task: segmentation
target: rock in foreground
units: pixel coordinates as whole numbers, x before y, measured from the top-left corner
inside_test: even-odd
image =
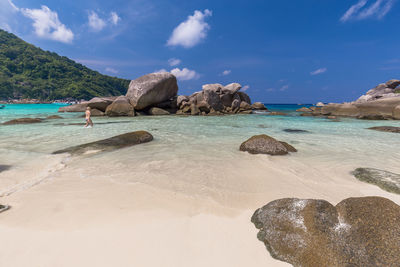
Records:
[[[378,186],[382,189],[389,192],[394,193],[400,194],[400,174],[396,174],[391,172],[386,171],[372,168],[357,168],[352,174],[359,180],[365,182],[373,184]]]
[[[131,146],[135,145],[149,142],[153,140],[153,136],[149,133],[145,131],[135,131],[137,132],[132,132],[116,136],[106,139],[89,143],[67,148],[62,150],[55,151],[53,154],[69,153],[74,155],[78,155],[83,154],[90,151],[97,152],[111,151]]]
[[[42,119],[38,118],[18,118],[20,119],[16,119],[8,121],[3,123],[3,125],[8,125],[23,124],[27,124],[38,123],[42,122]]]
[[[246,151],[252,154],[259,154],[280,155],[285,155],[291,152],[296,152],[297,150],[292,146],[287,143],[279,141],[267,135],[258,135],[252,137],[246,141],[242,143],[240,147],[240,151]]]
[[[365,197],[363,198],[353,198],[345,199],[335,206],[324,200],[281,199],[271,202],[254,213],[251,220],[260,231],[257,236],[265,245],[272,257],[289,263],[296,267],[333,266],[399,266],[400,258],[400,207],[390,200],[379,197]]]

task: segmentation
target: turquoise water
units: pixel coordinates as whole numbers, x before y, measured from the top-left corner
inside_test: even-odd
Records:
[[[323,118],[301,117],[294,111],[302,106],[294,105],[268,105],[271,110],[287,111],[291,116],[270,116],[261,114],[220,116],[213,117],[201,116],[150,116],[127,118],[117,118],[97,117],[93,118],[95,126],[91,129],[83,129],[84,121],[81,113],[56,113],[60,105],[48,104],[29,104],[27,105],[9,105],[0,111],[0,121],[23,117],[37,117],[44,118],[50,115],[59,114],[63,119],[47,120],[39,124],[0,126],[0,165],[10,165],[11,169],[0,174],[0,192],[8,192],[14,187],[32,180],[36,181],[60,173],[87,178],[104,178],[120,183],[132,183],[139,182],[153,185],[162,183],[164,177],[176,177],[176,183],[166,183],[163,187],[178,190],[184,185],[193,187],[192,193],[198,194],[217,188],[230,188],[229,180],[238,175],[245,176],[248,170],[260,170],[260,175],[279,172],[292,175],[298,179],[323,179],[328,183],[333,175],[346,175],[356,167],[373,167],[400,173],[400,134],[379,132],[365,129],[374,126],[385,125],[400,126],[400,121],[368,121],[343,118],[336,122]],[[153,142],[113,152],[73,157],[66,155],[51,156],[51,152],[71,146],[94,141],[137,130],[147,130],[155,137]],[[287,157],[255,157],[239,151],[240,144],[255,134],[268,134],[280,140],[289,142],[300,151]],[[308,133],[289,133],[282,130],[290,128],[305,130]],[[260,190],[245,183],[240,187],[244,190]]]

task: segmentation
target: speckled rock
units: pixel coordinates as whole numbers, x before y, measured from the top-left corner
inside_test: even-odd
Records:
[[[285,155],[289,152],[296,152],[297,150],[293,147],[286,143],[277,140],[267,135],[258,135],[252,137],[246,141],[242,143],[240,147],[240,151],[246,151],[252,154],[259,154],[280,155]]]
[[[137,132],[132,132],[101,140],[72,147],[71,147],[53,152],[53,154],[69,153],[75,155],[86,154],[84,153],[111,151],[131,146],[135,145],[149,142],[153,140],[153,136],[149,133],[145,131],[135,131]]]
[[[394,193],[400,194],[400,174],[398,174],[382,170],[371,168],[358,168],[352,173],[358,180],[376,185],[382,189],[389,192]]]
[[[400,260],[400,207],[390,200],[379,197],[366,197],[362,198],[353,198],[345,199],[335,206],[324,200],[281,199],[276,200],[257,210],[252,217],[251,220],[260,231],[257,236],[265,245],[272,257],[289,263],[296,267],[331,266],[329,267],[360,266],[399,266]]]

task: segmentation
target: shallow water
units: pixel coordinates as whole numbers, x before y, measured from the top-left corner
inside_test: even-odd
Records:
[[[93,118],[95,126],[91,129],[83,128],[84,120],[79,113],[61,113],[62,119],[49,120],[36,124],[0,126],[0,165],[11,165],[10,169],[0,172],[0,197],[28,188],[48,179],[60,176],[73,176],[85,179],[103,179],[122,184],[142,183],[190,195],[207,196],[220,203],[232,203],[233,199],[241,206],[239,194],[261,194],[268,185],[268,180],[289,174],[312,192],[314,183],[326,183],[326,192],[320,192],[321,198],[326,193],[328,198],[332,198],[335,192],[329,192],[329,184],[335,182],[329,178],[336,174],[345,175],[357,167],[371,167],[400,173],[400,134],[373,131],[365,128],[384,125],[400,126],[400,121],[367,121],[344,118],[337,122],[322,118],[300,117],[294,110],[300,106],[294,105],[281,107],[274,105],[274,109],[287,111],[290,116],[246,115],[236,115],[215,117],[189,116],[154,116],[127,118],[113,118],[97,117]],[[113,152],[72,157],[68,155],[50,155],[54,151],[76,145],[94,141],[137,130],[146,130],[154,136],[155,141]],[[274,157],[262,155],[251,155],[238,151],[241,143],[256,134],[267,134],[279,140],[288,142],[297,148],[299,152],[283,157]],[[23,117],[38,117],[43,118],[57,113],[59,105],[51,105],[33,104],[29,105],[9,105],[0,112],[0,122]],[[308,131],[304,133],[286,132],[283,129],[296,129]],[[286,192],[282,181],[282,195]],[[175,177],[172,183],[170,177]]]

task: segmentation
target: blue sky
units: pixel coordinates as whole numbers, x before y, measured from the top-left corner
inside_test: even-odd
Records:
[[[400,0],[298,0],[230,1],[124,0],[109,1],[101,0],[71,1],[57,0],[0,0],[0,27],[43,49],[52,51],[75,60],[104,74],[130,79],[155,71],[170,71],[178,77],[180,94],[190,94],[201,89],[201,85],[208,83],[221,83],[240,82],[253,101],[272,103],[313,103],[318,101],[331,102],[351,101],[379,83],[394,78],[400,79],[400,52],[399,20]]]

